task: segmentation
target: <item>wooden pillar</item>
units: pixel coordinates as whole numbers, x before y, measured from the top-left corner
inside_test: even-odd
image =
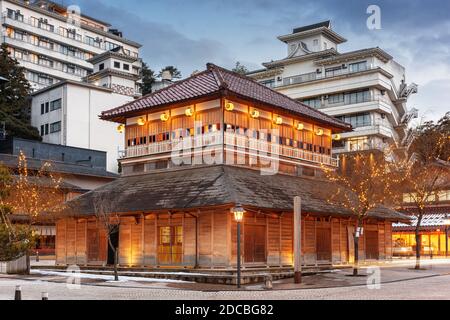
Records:
[[[301,239],[301,197],[295,197],[294,200],[294,267],[295,283],[297,284],[301,283]]]

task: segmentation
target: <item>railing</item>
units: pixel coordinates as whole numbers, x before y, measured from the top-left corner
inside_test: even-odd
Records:
[[[371,70],[378,68],[378,67],[367,66],[367,67],[362,69],[356,70],[351,70],[350,68],[344,69],[340,69],[326,72],[322,71],[321,73],[313,72],[302,74],[284,78],[283,79],[282,83],[275,84],[274,88],[275,87],[281,87],[296,84],[304,83],[317,80],[331,78],[339,76],[348,74],[352,74],[361,72]]]
[[[2,17],[2,23],[6,23],[7,19],[27,25],[45,32],[62,37],[69,40],[73,40],[80,43],[87,45],[91,47],[103,50],[108,50],[104,42],[99,42],[95,41],[95,42],[90,41],[87,37],[77,34],[69,32],[65,33],[55,26],[53,26],[53,29],[47,28],[42,28],[37,25],[33,23],[31,18],[24,18],[22,15],[20,19],[18,16],[14,17],[8,16],[7,12],[3,12]],[[132,57],[138,58],[138,56],[133,55]]]
[[[339,161],[331,156],[312,152],[305,150],[269,142],[262,140],[251,138],[233,133],[226,132],[224,135],[225,141],[225,148],[230,147],[237,148],[247,154],[274,159],[279,159],[280,156],[294,162],[299,162],[304,161],[336,167],[339,165]],[[222,144],[222,133],[214,133],[199,136],[160,142],[142,146],[133,146],[119,152],[119,157],[123,159],[137,157],[175,152],[188,154],[196,150],[200,150],[204,147],[218,146]]]

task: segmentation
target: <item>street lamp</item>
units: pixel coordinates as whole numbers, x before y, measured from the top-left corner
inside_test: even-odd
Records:
[[[447,214],[445,219],[444,220],[445,229],[446,241],[446,257],[448,257],[448,250],[449,252],[448,242],[449,234],[448,234],[450,223],[450,215],[448,214]]]
[[[232,210],[234,214],[235,221],[237,222],[237,288],[241,288],[241,223],[242,223],[245,211],[240,205],[235,206]]]

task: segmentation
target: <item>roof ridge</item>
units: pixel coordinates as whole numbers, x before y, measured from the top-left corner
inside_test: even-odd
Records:
[[[212,63],[207,63],[207,70],[210,70],[213,74],[217,81],[220,88],[223,89],[227,89],[228,87],[228,83],[225,81],[220,73],[220,67]]]

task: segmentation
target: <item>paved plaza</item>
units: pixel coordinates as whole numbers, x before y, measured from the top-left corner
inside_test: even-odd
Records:
[[[90,274],[82,274],[80,286],[73,278],[67,278],[65,272],[45,270],[34,270],[31,276],[0,276],[0,300],[12,299],[16,285],[21,285],[23,299],[40,299],[43,291],[49,293],[50,300],[188,300],[277,300],[328,299],[332,300],[363,299],[400,299],[450,299],[450,262],[443,260],[423,261],[424,270],[411,270],[412,262],[402,261],[382,266],[378,269],[363,267],[360,273],[365,275],[369,270],[370,275],[355,278],[349,276],[351,271],[347,269],[303,277],[303,285],[297,286],[292,283],[292,279],[281,280],[274,283],[274,290],[265,290],[262,284],[246,286],[243,290],[237,291],[231,286],[199,284],[189,282],[169,280],[149,279],[122,276],[120,282],[113,282],[111,276],[102,276]],[[381,283],[377,284],[378,278]]]

